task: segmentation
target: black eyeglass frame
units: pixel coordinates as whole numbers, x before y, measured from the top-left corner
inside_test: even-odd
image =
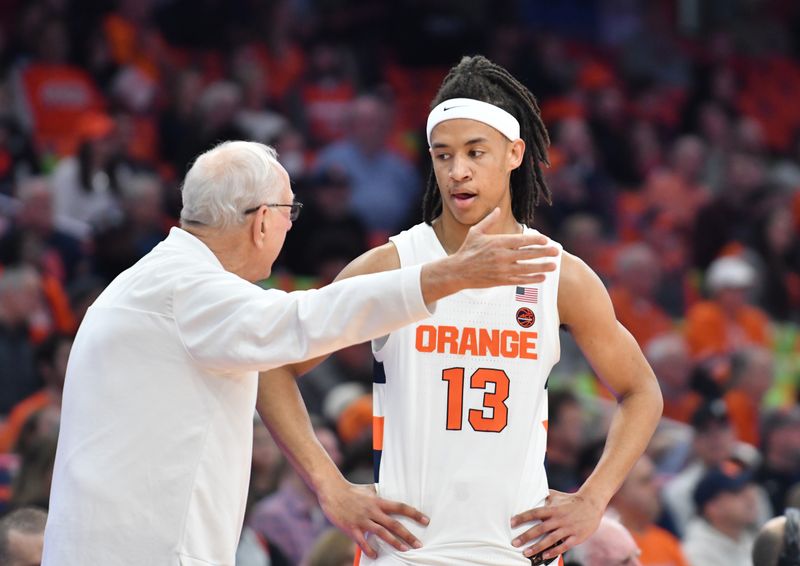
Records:
[[[295,202],[291,204],[268,203],[262,204],[252,208],[245,210],[243,214],[246,215],[253,213],[257,211],[263,206],[271,208],[278,207],[289,207],[290,209],[289,219],[293,222],[296,221],[299,216],[301,210],[304,204],[300,202]]]

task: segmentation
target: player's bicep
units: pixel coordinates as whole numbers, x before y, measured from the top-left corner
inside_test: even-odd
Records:
[[[352,261],[340,272],[335,281],[361,275],[383,272],[400,268],[400,262],[399,255],[395,246],[391,241],[385,244],[370,250],[366,252]]]
[[[561,322],[565,324],[601,381],[611,388],[616,396],[625,396],[641,384],[643,379],[652,377],[652,373],[637,343],[630,333],[618,322],[608,293],[599,277],[578,258],[565,254],[560,280],[558,305]]]

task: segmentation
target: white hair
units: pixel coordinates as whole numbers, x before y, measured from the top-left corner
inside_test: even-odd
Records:
[[[269,202],[278,195],[281,167],[277,160],[277,154],[273,148],[257,142],[241,141],[228,141],[220,144],[199,156],[186,175],[182,189],[182,200],[181,223],[200,224],[217,228],[225,228],[242,224],[245,218],[243,211]]]

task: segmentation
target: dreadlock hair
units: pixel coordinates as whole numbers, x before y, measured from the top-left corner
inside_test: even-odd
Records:
[[[532,93],[506,70],[482,56],[465,57],[449,71],[431,105],[431,109],[446,100],[456,98],[470,98],[495,105],[508,112],[520,122],[520,137],[525,142],[526,148],[521,165],[511,172],[510,182],[512,213],[517,220],[529,226],[533,223],[535,208],[543,198],[547,204],[551,204],[551,193],[544,180],[541,164],[549,165],[547,151],[550,141],[536,100]],[[430,172],[423,200],[423,220],[429,224],[442,212],[442,201],[434,173]]]

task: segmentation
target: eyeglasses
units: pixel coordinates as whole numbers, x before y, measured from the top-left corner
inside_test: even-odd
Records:
[[[272,208],[277,207],[289,207],[290,209],[289,219],[293,222],[296,221],[299,216],[301,210],[304,205],[300,202],[295,202],[291,204],[262,204],[244,211],[244,215],[250,214],[259,210],[263,206]]]

